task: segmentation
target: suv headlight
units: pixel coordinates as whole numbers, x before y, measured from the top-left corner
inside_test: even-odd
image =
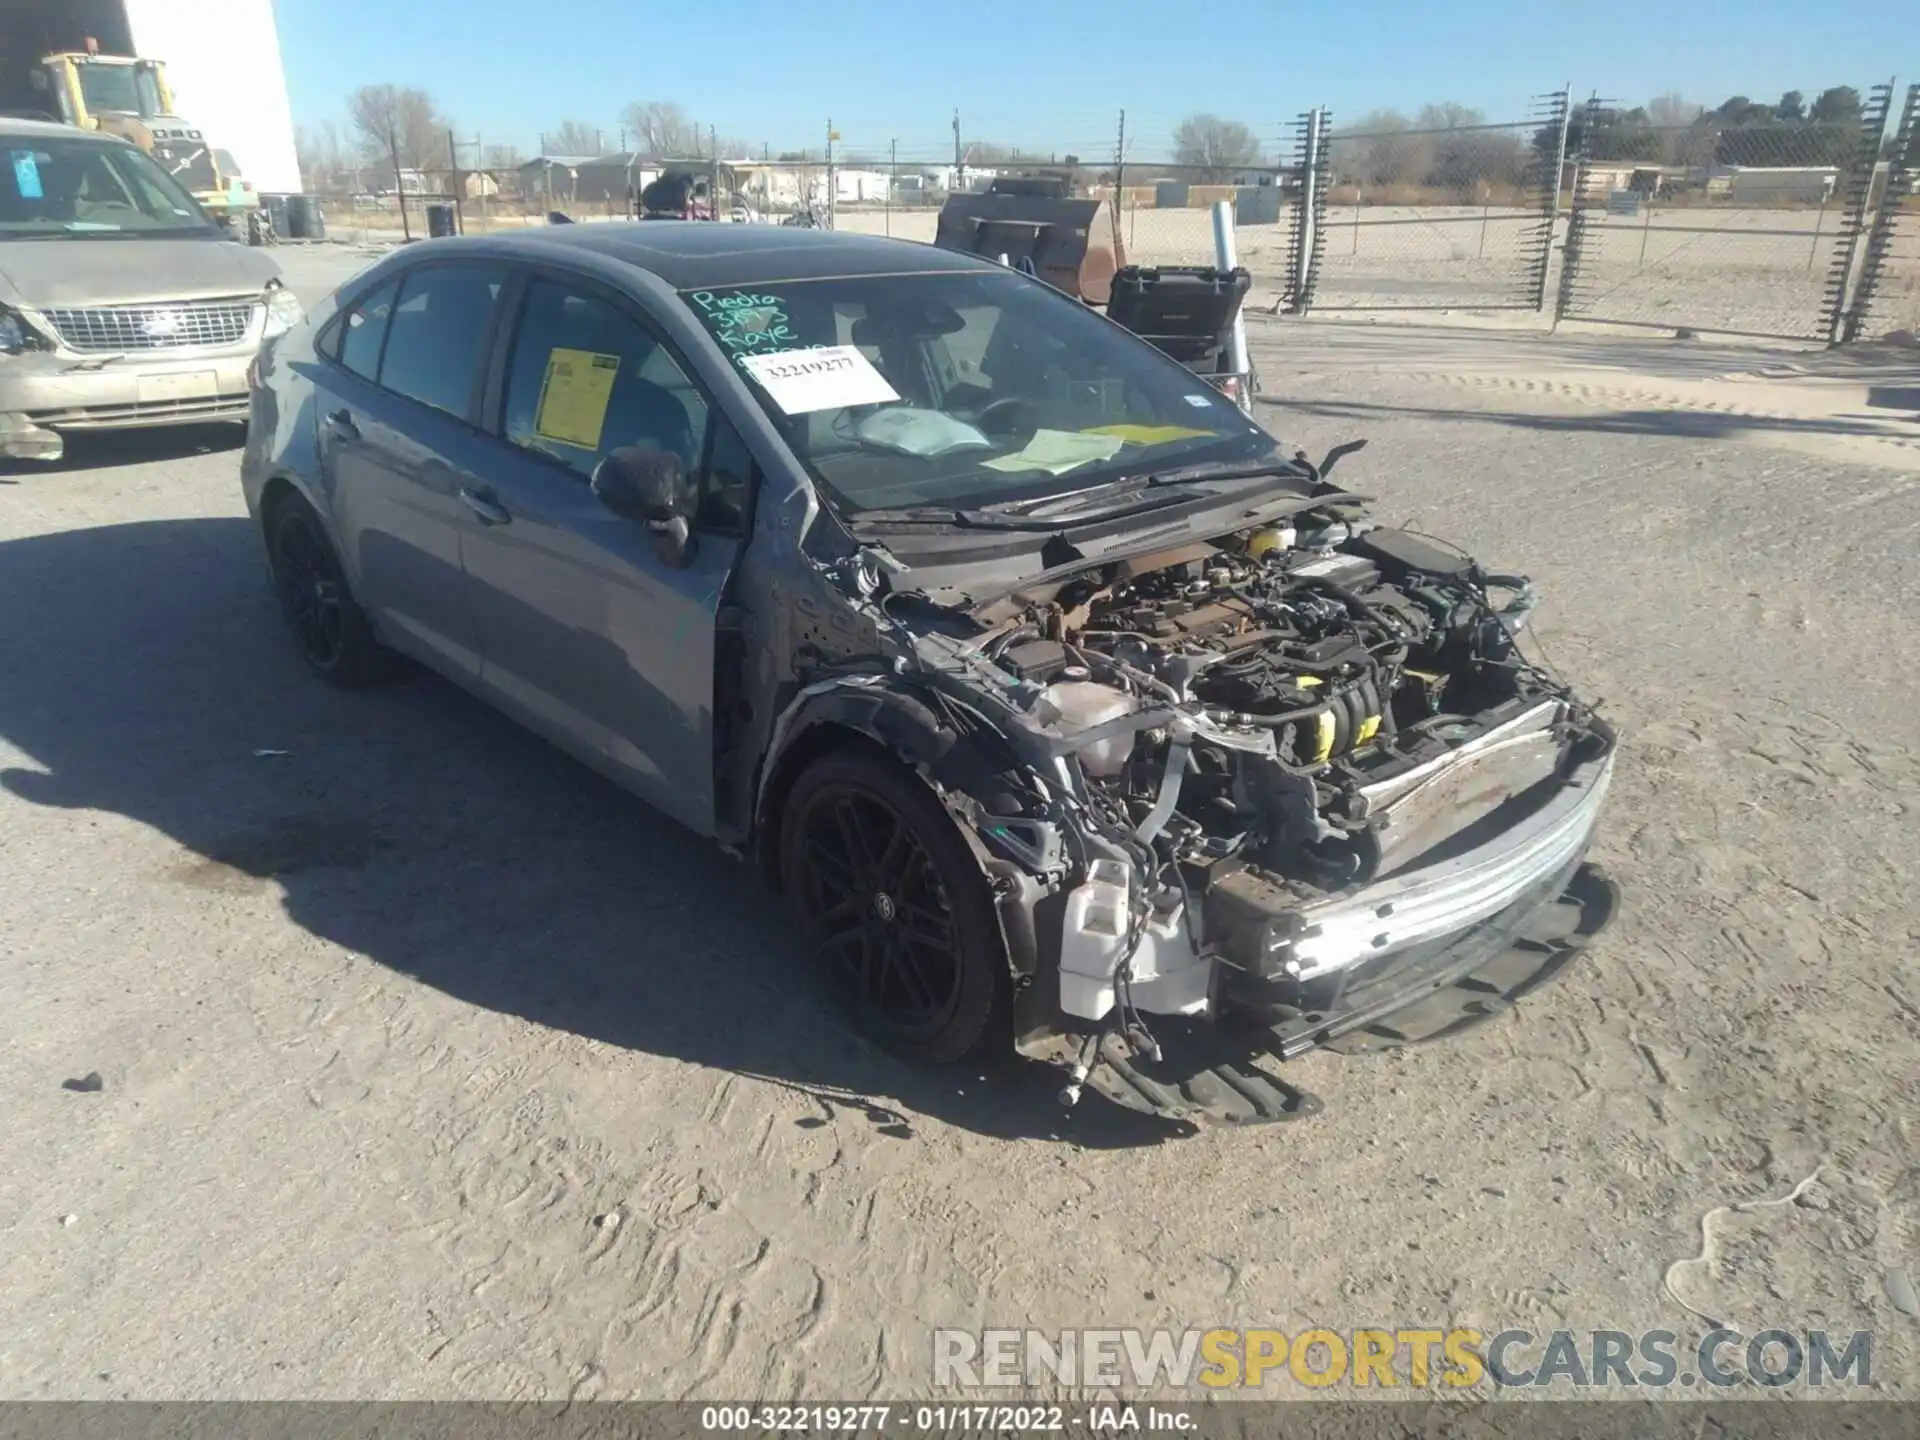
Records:
[[[266,292],[266,318],[262,339],[269,340],[284,334],[304,319],[304,310],[298,299],[283,285],[276,282]]]

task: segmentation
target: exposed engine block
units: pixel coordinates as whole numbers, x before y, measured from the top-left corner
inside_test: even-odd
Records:
[[[1249,852],[1268,868],[1329,885],[1377,869],[1386,851],[1368,793],[1497,722],[1512,706],[1545,694],[1530,667],[1515,664],[1512,634],[1487,598],[1488,578],[1465,556],[1416,537],[1317,511],[1299,525],[1259,530],[1132,575],[1076,582],[988,649],[1003,667],[1042,687],[1066,726],[1108,726],[1127,713],[1162,707],[1194,718],[1190,756],[1169,831],[1187,836],[1189,857]],[[1081,756],[1085,773],[1120,810],[1137,820],[1159,800],[1170,734],[1147,727],[1103,739]]]

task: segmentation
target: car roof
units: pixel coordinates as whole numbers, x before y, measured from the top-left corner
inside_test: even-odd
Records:
[[[491,249],[505,248],[533,253],[558,247],[595,253],[647,270],[677,291],[871,275],[1000,270],[995,262],[915,242],[807,228],[705,221],[643,221],[552,225],[516,234],[490,236],[479,242]],[[429,242],[437,246],[467,243],[456,240]]]
[[[63,138],[102,144],[129,144],[123,137],[67,125],[56,121],[43,121],[14,116],[0,116],[0,140],[10,139]]]

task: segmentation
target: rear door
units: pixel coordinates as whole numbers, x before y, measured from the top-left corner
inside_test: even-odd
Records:
[[[529,274],[498,371],[495,451],[485,468],[495,515],[467,517],[462,545],[482,657],[482,687],[507,709],[702,834],[713,827],[713,666],[717,610],[744,532],[751,466],[744,447],[634,300],[556,270]],[[701,487],[701,510],[688,563],[679,569],[663,562],[653,534],[601,506],[587,484],[595,466],[610,450],[643,441],[677,453]]]
[[[474,424],[495,307],[508,271],[496,262],[467,261],[420,264],[355,302],[322,340],[321,353],[331,360],[316,388],[322,469],[338,537],[357,597],[389,643],[458,678],[475,679],[481,667],[459,545],[469,504],[463,466],[477,433]]]

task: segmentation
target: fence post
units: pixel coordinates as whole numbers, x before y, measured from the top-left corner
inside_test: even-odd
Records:
[[[1920,161],[1920,83],[1909,86],[1893,144],[1888,173],[1876,207],[1872,202],[1872,184],[1893,92],[1892,81],[1874,87],[1862,113],[1862,134],[1859,160],[1849,177],[1851,185],[1843,228],[1844,242],[1834,263],[1827,296],[1826,332],[1829,345],[1857,341],[1881,282],[1897,216],[1911,177]],[[1860,262],[1849,298],[1849,280],[1857,254]]]
[[[1223,276],[1238,266],[1235,212],[1233,200],[1220,200],[1213,203],[1212,214],[1216,267]],[[1248,376],[1251,368],[1248,351],[1244,311],[1243,307],[1236,312],[1229,340],[1229,372],[1239,376],[1246,408],[1251,409],[1252,390]]]
[[[1556,238],[1562,188],[1564,180],[1572,113],[1569,83],[1560,91],[1544,97],[1548,104],[1542,116],[1542,128],[1557,126],[1557,137],[1550,162],[1544,148],[1540,146],[1540,164],[1551,167],[1543,178],[1540,231],[1534,243],[1534,251],[1527,258],[1533,306],[1536,312],[1544,311],[1554,243]]]
[[[1573,311],[1578,297],[1581,266],[1592,207],[1588,196],[1592,140],[1604,107],[1596,93],[1584,105],[1578,139],[1571,144],[1574,167],[1567,239],[1564,247],[1553,321],[1554,328]],[[1561,177],[1556,175],[1556,193]]]
[[[1324,222],[1330,166],[1326,137],[1328,113],[1325,107],[1317,107],[1301,115],[1298,123],[1301,182],[1291,235],[1288,287],[1281,297],[1281,307],[1289,314],[1305,314],[1310,307],[1324,244]]]

